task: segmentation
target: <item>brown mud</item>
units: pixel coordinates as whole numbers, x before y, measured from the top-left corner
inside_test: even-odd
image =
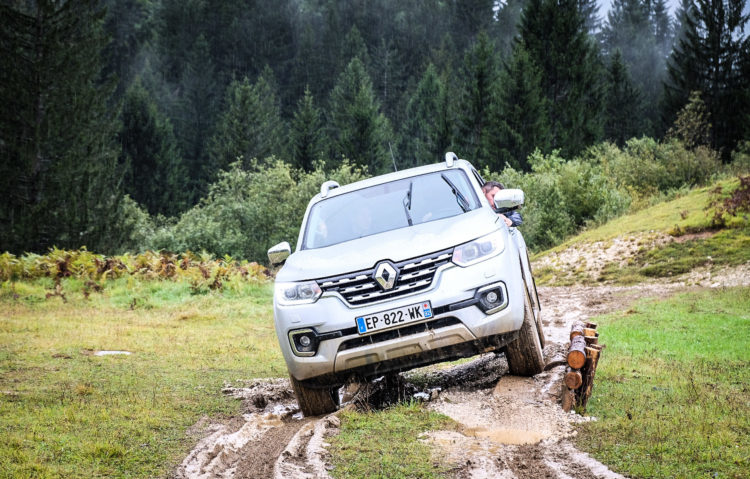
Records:
[[[543,352],[548,368],[531,379],[507,375],[507,363],[503,355],[487,354],[457,366],[436,365],[396,376],[385,377],[364,385],[349,385],[341,390],[343,404],[363,410],[381,408],[409,398],[425,400],[428,408],[449,416],[460,425],[458,431],[427,431],[418,438],[431,446],[436,458],[450,466],[457,478],[558,479],[623,478],[575,447],[576,424],[596,419],[561,411],[559,397],[570,323],[604,313],[626,309],[634,302],[642,298],[667,296],[687,288],[745,285],[749,283],[748,264],[719,274],[693,273],[694,277],[679,282],[642,284],[634,286],[575,286],[538,288],[547,343]],[[196,446],[173,472],[171,477],[208,479],[229,478],[326,478],[330,469],[326,440],[338,431],[339,420],[336,414],[315,418],[303,418],[298,409],[288,379],[258,379],[226,386],[222,392],[242,401],[243,415],[212,424],[205,417],[188,432],[197,440]]]

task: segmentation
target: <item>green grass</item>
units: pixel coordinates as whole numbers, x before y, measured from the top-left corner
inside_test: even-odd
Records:
[[[271,306],[271,285],[243,282],[226,284],[224,291],[199,294],[185,281],[143,281],[129,277],[107,282],[103,293],[90,292],[87,300],[83,293],[87,286],[80,280],[71,279],[60,282],[66,298],[46,295],[54,292],[54,281],[47,279],[15,283],[5,282],[0,288],[0,477],[163,477],[192,446],[184,432],[202,416],[236,415],[240,403],[219,393],[223,384],[243,378],[284,375],[286,371],[274,334]],[[128,350],[133,355],[96,357],[90,354],[96,350]]]
[[[421,434],[430,430],[443,429],[453,429],[455,425],[452,420],[443,415],[425,410],[419,403],[404,403],[387,410],[363,413],[350,411],[344,411],[341,415],[342,422],[340,433],[331,439],[330,449],[334,468],[331,473],[335,479],[346,478],[433,478],[446,477],[450,468],[432,457],[429,446],[420,442],[418,438]]]
[[[750,287],[685,293],[663,301],[643,301],[630,310],[597,319],[602,342],[607,344],[598,368],[594,394],[588,406],[588,413],[600,419],[583,427],[578,444],[615,470],[631,477],[666,478],[745,478],[750,468]]]
[[[637,283],[649,278],[658,277],[671,277],[686,273],[697,267],[706,266],[715,267],[734,266],[750,262],[750,224],[742,228],[723,229],[705,238],[669,243],[657,248],[640,251],[624,268],[614,264],[607,265],[598,281],[611,281],[627,284]]]
[[[715,230],[710,221],[714,211],[707,208],[711,200],[718,196],[712,192],[719,186],[723,192],[720,196],[725,197],[739,185],[738,178],[719,182],[709,187],[695,189],[674,199],[616,219],[602,226],[588,230],[550,250],[534,255],[535,260],[549,253],[560,253],[572,248],[586,248],[586,245],[601,242],[606,246],[615,238],[627,239],[638,244],[642,249],[623,266],[619,265],[621,258],[605,266],[600,275],[591,275],[584,264],[576,271],[563,271],[554,266],[541,267],[534,271],[537,284],[564,286],[576,283],[593,283],[605,281],[623,284],[633,284],[653,278],[667,278],[686,273],[697,267],[707,266],[712,269],[743,264],[750,261],[750,223],[745,213],[727,219],[727,227]],[[653,247],[654,233],[674,235],[676,241]],[[703,233],[693,238],[692,233]]]

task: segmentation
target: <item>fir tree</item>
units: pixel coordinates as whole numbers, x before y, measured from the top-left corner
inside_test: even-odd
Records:
[[[671,44],[669,17],[663,0],[614,0],[605,25],[601,33],[604,50],[611,60],[617,50],[621,53],[621,59],[627,67],[637,87],[643,96],[644,104],[651,107],[642,112],[646,117],[637,127],[638,134],[652,133],[652,125],[657,122],[659,113],[658,106],[661,94],[661,85],[666,69],[666,57]]]
[[[670,128],[667,132],[666,138],[679,140],[689,149],[694,149],[699,146],[709,145],[711,137],[711,126],[709,114],[701,97],[701,92],[691,92],[688,103],[685,106],[678,114],[674,124]]]
[[[390,136],[390,127],[387,119],[380,113],[378,104],[374,96],[371,80],[366,71],[363,62],[358,58],[354,58],[339,77],[331,93],[329,105],[329,119],[328,123],[332,145],[332,156],[338,158],[345,157],[362,166],[367,166],[371,173],[378,173],[384,171],[388,162],[387,146]]]
[[[532,61],[522,45],[517,45],[510,63],[501,73],[500,82],[500,91],[497,106],[493,111],[495,118],[493,123],[499,125],[497,135],[491,136],[490,161],[489,167],[496,171],[502,170],[506,163],[517,169],[529,171],[530,167],[526,159],[534,150],[538,149],[543,152],[548,150],[549,133],[547,119],[547,101],[541,90],[541,75],[539,69]]]
[[[61,2],[41,0],[22,6],[0,5],[0,44],[4,65],[0,70],[0,194],[0,250],[40,252],[53,245],[74,248],[84,245],[102,252],[113,251],[120,239],[108,235],[116,220],[121,197],[121,170],[117,167],[115,110],[108,106],[116,83],[100,78],[102,64],[101,53],[106,44],[102,28],[104,13],[95,0]]]
[[[560,149],[563,157],[574,156],[587,146],[601,138],[603,119],[602,67],[595,44],[587,33],[577,0],[529,0],[523,12],[519,29],[520,33],[519,43],[526,49],[532,62],[540,68],[542,91],[548,100],[548,122],[550,130],[550,147]]]
[[[750,76],[746,75],[750,61],[750,37],[743,33],[749,17],[743,12],[746,0],[698,0],[691,8],[685,4],[679,19],[681,36],[670,58],[668,68],[668,78],[665,84],[663,117],[666,125],[672,123],[677,114],[687,103],[691,92],[700,90],[712,123],[711,147],[722,150],[724,159],[728,161],[730,153],[744,134],[747,111],[749,107]]]
[[[599,31],[601,24],[601,19],[598,14],[599,8],[597,0],[578,0],[578,8],[583,19],[585,31],[589,34],[594,34]]]
[[[448,98],[444,84],[434,65],[429,64],[418,84],[416,90],[409,100],[406,109],[406,119],[401,133],[404,141],[403,156],[399,166],[408,167],[432,163],[440,161],[451,142],[451,123]]]
[[[608,70],[606,101],[606,110],[604,130],[605,138],[615,142],[618,146],[623,146],[627,140],[641,133],[641,120],[643,108],[641,93],[633,84],[627,67],[624,63],[619,50],[616,50],[611,60]]]
[[[359,30],[355,24],[349,31],[342,41],[339,57],[341,63],[340,68],[341,72],[353,58],[358,58],[363,64],[368,65],[370,62],[367,46]]]
[[[191,204],[197,202],[206,192],[209,181],[212,177],[212,172],[207,168],[208,158],[207,146],[210,138],[217,113],[218,103],[216,96],[216,73],[206,39],[201,34],[194,42],[192,51],[188,54],[188,62],[183,71],[179,87],[180,96],[177,98],[175,128],[179,144],[188,172],[189,181],[185,185],[189,195]]]
[[[484,31],[478,35],[476,43],[465,53],[463,81],[458,110],[458,123],[459,129],[456,142],[462,156],[483,165],[489,158],[488,146],[490,136],[495,134],[496,126],[491,124],[490,112],[493,104],[496,100],[497,84],[499,73],[494,48],[488,36]]]
[[[210,153],[210,171],[206,173],[212,177],[221,169],[225,169],[240,157],[244,159],[245,167],[250,167],[253,159],[261,162],[273,156],[285,158],[284,143],[285,127],[280,117],[279,105],[275,91],[272,72],[267,68],[252,86],[247,78],[232,82],[227,90],[226,103],[226,110],[218,122],[217,131],[211,140]]]
[[[124,191],[153,214],[175,215],[188,206],[184,188],[187,172],[178,151],[171,123],[159,113],[153,100],[138,79],[126,93],[122,111],[122,125],[119,136],[122,161],[125,166]]]
[[[315,107],[313,97],[310,90],[306,87],[304,95],[299,101],[291,125],[290,137],[292,152],[292,164],[296,167],[309,172],[314,170],[315,162],[323,159],[323,147],[325,142],[320,110]]]
[[[525,4],[525,0],[506,0],[497,13],[497,20],[495,25],[495,29],[501,54],[505,56],[510,56],[513,48],[513,43],[518,31],[517,27],[520,19],[522,10]]]

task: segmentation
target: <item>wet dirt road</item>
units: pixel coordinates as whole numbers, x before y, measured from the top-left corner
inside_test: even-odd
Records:
[[[590,418],[561,411],[558,397],[564,365],[554,366],[564,360],[570,325],[573,321],[624,308],[641,297],[665,296],[664,284],[658,285],[540,288],[539,293],[547,342],[544,353],[549,369],[531,379],[507,375],[507,363],[502,355],[489,354],[449,369],[433,367],[420,370],[421,383],[428,383],[421,396],[430,398],[427,407],[449,416],[461,425],[460,431],[431,431],[419,438],[430,444],[435,452],[454,466],[457,478],[618,478],[622,477],[574,447],[575,425]],[[172,473],[173,478],[329,478],[325,450],[327,437],[337,432],[339,420],[335,414],[320,418],[306,419],[299,413],[288,381],[284,379],[252,380],[238,386],[225,388],[223,392],[243,400],[244,415],[214,425],[203,419],[190,431],[198,444]],[[408,373],[399,380],[408,395],[418,390],[409,390]],[[370,385],[368,400],[377,402],[377,387]],[[666,286],[667,291],[682,286]]]

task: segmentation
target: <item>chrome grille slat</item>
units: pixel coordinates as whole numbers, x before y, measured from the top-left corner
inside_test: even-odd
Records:
[[[364,283],[364,284],[356,286],[354,286],[342,289],[339,292],[342,294],[346,294],[352,292],[363,291],[361,290],[375,289],[376,285],[373,283]]]
[[[444,254],[437,257],[432,258],[428,258],[418,263],[409,263],[403,266],[402,271],[410,270],[416,267],[420,267],[441,261],[444,261],[451,258],[452,254]]]
[[[355,296],[348,298],[351,303],[356,303],[365,299],[375,300],[379,298],[391,295],[396,296],[400,293],[406,292],[408,290],[416,289],[422,286],[426,286],[431,283],[431,279],[429,280],[424,280],[414,283],[408,284],[393,288],[392,290],[382,291],[374,291],[376,292]]]
[[[433,267],[423,270],[417,270],[417,271],[399,276],[398,283],[408,280],[422,276],[434,273],[438,267]]]
[[[318,283],[324,292],[331,292],[340,294],[349,304],[359,306],[385,299],[402,296],[428,288],[431,284],[437,269],[441,266],[450,262],[452,255],[452,248],[420,257],[406,260],[393,264],[399,271],[399,275],[393,288],[389,290],[383,290],[373,279],[375,268],[367,270],[353,272],[345,275],[319,279]]]

